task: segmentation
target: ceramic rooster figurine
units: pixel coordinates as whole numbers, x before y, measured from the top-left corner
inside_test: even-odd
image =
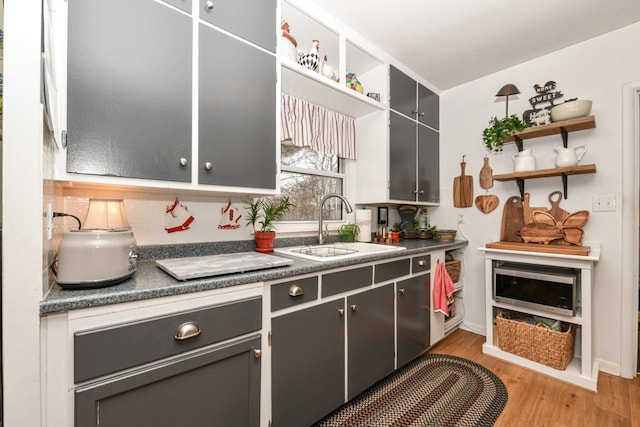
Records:
[[[321,64],[320,71],[322,75],[334,81],[338,80],[337,79],[337,74],[335,68],[328,64],[328,60],[327,55],[325,55]]]
[[[298,63],[303,66],[313,71],[317,71],[319,64],[319,40],[312,40],[312,46],[309,52],[305,54],[300,52],[298,55]]]

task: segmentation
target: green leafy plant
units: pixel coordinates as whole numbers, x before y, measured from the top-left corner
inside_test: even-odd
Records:
[[[483,130],[482,136],[484,144],[489,151],[500,152],[502,151],[505,138],[526,128],[528,125],[521,120],[515,115],[511,115],[499,120],[497,117],[492,117],[489,122],[489,126]]]
[[[400,232],[402,231],[401,224],[399,223],[394,223],[390,230],[392,232]]]
[[[415,218],[412,221],[412,232],[417,233],[415,234],[420,234],[422,230],[422,228],[420,225],[420,220],[419,220]]]
[[[251,225],[255,231],[266,232],[273,231],[275,228],[273,222],[279,220],[290,208],[295,206],[290,202],[288,195],[280,198],[260,199],[256,199],[247,206],[247,225]],[[257,223],[259,227],[255,227]]]
[[[356,237],[360,232],[360,227],[356,224],[352,223],[348,223],[342,225],[338,230],[338,234],[343,242],[354,242]]]

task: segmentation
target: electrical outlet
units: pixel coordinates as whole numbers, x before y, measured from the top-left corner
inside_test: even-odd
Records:
[[[457,220],[458,224],[464,224],[464,215],[462,214],[458,214],[457,216]]]
[[[612,211],[616,211],[615,194],[605,194],[603,195],[596,195],[592,197],[592,212]]]
[[[47,210],[46,214],[47,222],[46,228],[47,234],[47,239],[50,240],[52,239],[53,231],[53,211],[52,204],[48,202],[47,206]]]

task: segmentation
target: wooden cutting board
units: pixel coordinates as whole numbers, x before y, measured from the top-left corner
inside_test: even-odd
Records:
[[[501,229],[501,235],[500,240],[504,242],[523,242],[523,239],[520,237],[519,232],[524,225],[523,203],[522,198],[515,196],[511,196],[505,203],[503,210],[502,224]]]
[[[496,209],[499,204],[499,198],[494,195],[481,195],[476,197],[475,202],[476,207],[483,213],[487,214]]]
[[[524,200],[523,209],[524,219],[525,225],[533,223],[533,211],[539,211],[548,212],[548,208],[544,207],[530,207],[530,193],[524,193]]]
[[[486,243],[487,248],[532,252],[555,253],[569,255],[578,255],[585,256],[589,255],[590,250],[590,246],[579,246],[547,245],[535,243],[528,243],[506,242],[502,241],[500,242]]]
[[[484,158],[484,164],[481,170],[480,169],[479,180],[480,187],[484,189],[490,189],[493,185],[493,174],[492,169],[489,164],[489,159],[486,155]]]
[[[454,207],[471,207],[473,203],[473,177],[469,175],[465,175],[465,170],[466,164],[463,156],[463,160],[460,164],[461,168],[461,176],[455,177],[453,187],[453,195]]]

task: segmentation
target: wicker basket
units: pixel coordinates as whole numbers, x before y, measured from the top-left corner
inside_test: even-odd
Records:
[[[459,260],[448,260],[446,261],[445,262],[445,268],[450,277],[453,283],[454,282],[455,283],[459,281],[461,266],[461,261]]]
[[[552,331],[546,328],[512,320],[506,319],[500,313],[496,318],[498,341],[498,346],[502,350],[563,371],[566,368],[573,357],[576,326],[570,323],[567,332]]]

